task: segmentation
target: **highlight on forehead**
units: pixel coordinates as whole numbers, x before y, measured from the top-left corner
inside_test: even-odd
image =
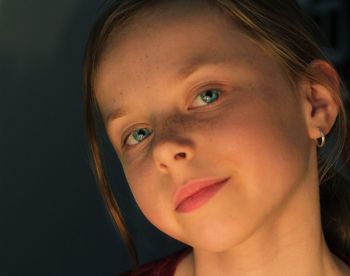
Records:
[[[207,0],[147,0],[147,4],[145,1],[133,1],[134,5],[127,4],[127,9],[123,9],[123,5],[118,9],[119,13],[112,14],[110,20],[106,21],[106,27],[100,33],[106,33],[104,41],[100,43],[101,47],[96,60],[96,67],[99,63],[99,61],[113,49],[115,48],[119,41],[123,40],[124,36],[130,32],[134,26],[139,26],[140,24],[147,29],[147,19],[154,16],[161,17],[160,25],[171,23],[178,17],[192,17],[197,13],[201,15],[206,8],[211,14],[218,13],[224,15],[223,11],[217,5],[213,4],[213,1]],[[227,19],[232,20],[227,16],[226,14]],[[124,15],[121,18],[120,14]],[[118,20],[113,19],[114,17]]]

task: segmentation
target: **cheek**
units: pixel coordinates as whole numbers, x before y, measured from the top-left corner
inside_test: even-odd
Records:
[[[154,205],[149,204],[152,200],[152,196],[154,192],[155,171],[149,163],[145,162],[141,164],[143,165],[133,166],[128,165],[126,169],[124,166],[124,172],[128,183],[134,197],[138,205],[142,211],[148,209]]]
[[[196,244],[206,246],[211,249],[220,250],[230,243],[234,243],[242,240],[276,213],[288,200],[306,175],[308,165],[307,152],[307,141],[302,123],[290,113],[286,110],[276,115],[277,109],[271,106],[265,108],[265,105],[248,106],[243,105],[239,108],[211,122],[204,128],[207,139],[199,140],[198,147],[200,154],[214,170],[231,176],[230,184],[218,199],[212,207],[203,212],[203,219],[193,220],[190,227],[186,229]],[[205,143],[210,140],[210,145]]]
[[[309,165],[309,143],[302,118],[296,114],[294,106],[280,105],[277,101],[273,106],[271,102],[268,106],[262,98],[261,102],[251,103],[246,105],[242,102],[233,110],[211,124],[211,129],[207,133],[210,144],[207,154],[213,158],[211,164],[221,171],[232,173],[232,177],[240,184],[234,189],[239,189],[242,197],[247,199],[247,202],[254,202],[255,206],[260,203],[273,204],[289,194],[290,190],[294,188],[306,176]],[[200,148],[205,149],[204,140]]]
[[[172,207],[171,202],[170,192],[166,185],[161,185],[162,183],[166,183],[170,181],[169,179],[165,180],[159,180],[159,174],[156,169],[151,158],[147,158],[142,163],[137,162],[137,167],[129,166],[123,170],[133,195],[136,202],[141,211],[148,220],[155,226],[162,231],[168,233],[174,228],[173,221],[170,217],[172,215],[170,211]]]
[[[305,157],[305,152],[308,148],[308,140],[305,123],[300,113],[298,104],[294,101],[284,99],[291,97],[287,95],[275,96],[281,94],[277,91],[270,89],[270,93],[262,93],[269,88],[261,89],[251,92],[247,92],[247,97],[241,97],[238,102],[227,106],[222,114],[208,123],[208,127],[206,134],[210,141],[212,146],[221,148],[216,150],[218,154],[232,151],[232,158],[242,158],[248,161],[258,160],[265,161],[259,165],[262,168],[268,166],[270,162],[275,162],[273,168],[278,167],[278,161],[298,159]]]

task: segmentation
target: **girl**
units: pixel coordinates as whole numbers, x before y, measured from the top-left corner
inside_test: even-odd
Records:
[[[134,269],[135,275],[335,275],[350,275],[349,181],[340,171],[349,158],[345,96],[338,74],[322,53],[313,36],[307,19],[301,12],[295,1],[224,0],[164,1],[127,0],[112,3],[96,24],[91,34],[87,49],[84,75],[86,118],[95,175],[110,214],[136,260],[136,253],[103,170],[97,128],[102,125],[121,162],[127,180],[136,201],[146,218],[164,233],[188,245],[188,249]]]

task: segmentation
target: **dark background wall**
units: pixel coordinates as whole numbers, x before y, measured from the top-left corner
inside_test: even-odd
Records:
[[[11,0],[0,0],[0,275],[114,275],[131,267],[127,251],[113,226],[102,202],[89,167],[83,121],[82,108],[81,72],[83,52],[89,30],[104,0],[69,0],[53,1],[33,0],[29,1]],[[108,153],[111,182],[139,251],[142,263],[162,256],[184,246],[159,232],[145,220],[135,203],[125,182],[119,163],[110,147]],[[345,77],[349,80],[349,15],[346,1],[301,1],[307,11],[315,18],[332,42],[327,51]]]

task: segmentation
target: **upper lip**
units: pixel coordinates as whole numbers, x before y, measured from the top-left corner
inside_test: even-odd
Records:
[[[196,193],[202,189],[212,185],[224,182],[230,178],[228,177],[215,178],[211,177],[208,177],[204,178],[200,178],[188,181],[188,182],[175,193],[175,208],[177,208],[182,201]]]

